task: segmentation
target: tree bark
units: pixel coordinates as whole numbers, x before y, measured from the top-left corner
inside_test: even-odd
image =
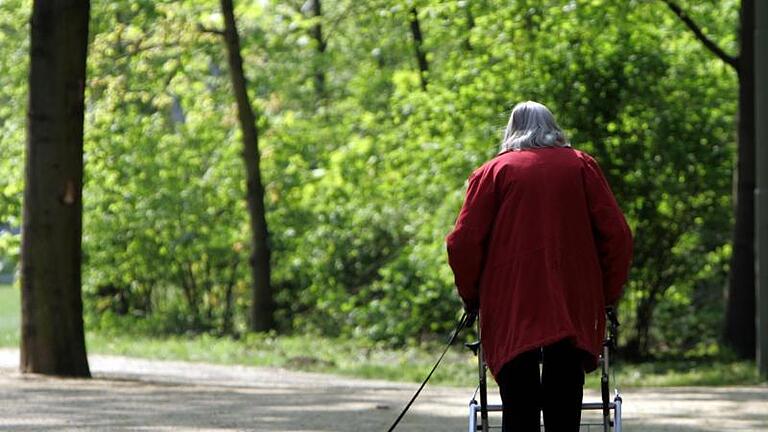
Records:
[[[268,331],[274,327],[274,306],[270,276],[270,251],[268,241],[268,229],[265,216],[264,193],[260,170],[260,159],[256,118],[247,93],[247,82],[243,71],[240,42],[235,20],[232,0],[220,0],[225,25],[224,36],[226,43],[231,80],[236,100],[243,141],[243,155],[246,171],[246,190],[252,235],[252,253],[250,259],[252,278],[252,300],[250,316],[250,326],[253,331]]]
[[[755,299],[755,268],[754,241],[755,229],[754,206],[755,174],[755,152],[754,39],[754,0],[743,0],[741,10],[740,40],[741,44],[738,73],[739,88],[738,137],[738,155],[735,176],[735,224],[733,234],[733,249],[731,257],[724,338],[726,343],[733,348],[739,357],[746,359],[754,359],[756,354]]]
[[[658,301],[660,294],[656,289],[652,289],[648,296],[640,300],[636,308],[636,314],[635,333],[628,341],[623,351],[625,357],[635,361],[639,361],[647,359],[649,355],[650,345],[650,330],[653,320],[653,314]]]
[[[768,196],[765,191],[768,186],[768,86],[765,79],[755,81],[755,127],[757,185],[756,194],[756,219],[757,223],[756,254],[758,258],[756,268],[757,280],[756,284],[757,288],[756,302],[757,306],[757,364],[759,372],[764,379],[768,379]],[[768,76],[768,12],[768,2],[757,2],[755,6],[755,30],[754,34],[755,76],[763,77]]]
[[[20,366],[22,372],[84,377],[90,377],[84,337],[81,290],[81,253],[84,95],[90,4],[88,0],[67,0],[53,1],[35,0],[32,9],[27,137],[21,254],[22,268],[21,278],[22,294],[21,353]]]
[[[420,28],[420,24],[418,16],[418,10],[413,6],[410,10],[410,26],[411,32],[414,42],[414,48],[420,74],[420,81],[422,90],[426,90],[428,82],[427,79],[428,68],[428,63],[425,52],[423,50],[423,36]]]
[[[230,277],[225,288],[223,320],[222,327],[222,332],[225,334],[233,334],[233,292],[236,282],[237,272],[237,268],[239,264],[239,257],[235,256],[230,267]]]
[[[465,6],[464,6],[467,23],[467,34],[464,40],[463,44],[464,48],[468,51],[472,51],[473,47],[470,40],[470,34],[472,30],[473,30],[475,26],[475,22],[474,17],[471,10],[471,2],[467,2]]]
[[[324,40],[321,20],[322,18],[322,9],[321,0],[311,0],[311,6],[312,16],[317,20],[310,30],[311,35],[316,43],[317,57],[315,63],[315,86],[317,95],[319,99],[323,99],[326,94],[326,79],[325,70],[323,66],[324,56],[327,46],[327,42]]]

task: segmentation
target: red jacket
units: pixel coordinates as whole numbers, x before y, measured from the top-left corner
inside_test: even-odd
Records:
[[[479,304],[481,335],[486,362],[495,377],[504,364],[522,352],[566,338],[573,340],[577,346],[591,354],[584,363],[586,372],[596,369],[605,329],[604,307],[618,301],[628,274],[632,253],[631,232],[597,162],[587,154],[570,148],[542,148],[502,153],[471,173],[465,201],[452,232],[447,236],[447,249],[459,294],[466,304]]]

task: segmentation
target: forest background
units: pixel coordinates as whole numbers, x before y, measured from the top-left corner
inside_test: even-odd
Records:
[[[461,308],[446,261],[444,242],[461,205],[467,174],[495,154],[512,105],[526,99],[548,104],[575,147],[593,154],[602,166],[635,235],[634,265],[620,306],[622,355],[630,361],[675,361],[681,369],[714,361],[735,365],[739,380],[752,379],[754,364],[737,362],[722,340],[734,214],[732,193],[737,141],[738,76],[730,66],[709,52],[662,1],[418,1],[237,1],[236,10],[249,93],[258,117],[260,155],[271,259],[273,331],[256,335],[249,331],[251,235],[246,201],[241,136],[221,33],[222,16],[215,1],[132,1],[93,2],[91,10],[85,111],[82,290],[90,348],[132,353],[159,356],[189,356],[188,347],[224,346],[220,359],[258,357],[260,351],[282,351],[262,361],[308,369],[333,370],[343,361],[326,351],[354,352],[351,362],[366,363],[377,351],[410,353],[394,362],[397,369],[442,342],[453,327]],[[23,191],[30,0],[4,0],[0,2],[0,218],[0,252],[9,284],[18,264]],[[739,52],[739,1],[687,1],[682,6],[726,52]],[[10,330],[0,339],[4,345],[18,344],[18,335]],[[0,297],[13,304],[14,294]]]

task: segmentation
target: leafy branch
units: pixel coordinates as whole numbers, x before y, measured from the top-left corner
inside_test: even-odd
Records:
[[[698,40],[715,55],[723,61],[732,67],[738,72],[739,70],[739,57],[729,55],[712,40],[704,34],[702,30],[690,16],[677,4],[671,0],[662,0],[669,8],[693,33]]]

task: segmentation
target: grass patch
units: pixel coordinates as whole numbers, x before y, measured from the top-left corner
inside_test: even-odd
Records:
[[[346,376],[418,383],[425,377],[440,353],[442,347],[436,345],[395,350],[363,340],[335,339],[307,335],[285,336],[250,334],[238,340],[207,335],[173,336],[152,336],[114,331],[88,331],[86,335],[89,354],[108,354],[157,359],[209,362],[208,363],[279,367],[295,370],[338,374]],[[695,360],[667,360],[636,364],[617,363],[615,370],[615,379],[621,387],[746,385],[761,383],[754,362],[706,358]],[[458,386],[472,388],[477,385],[477,366],[475,357],[457,344],[448,353],[431,380],[431,384]],[[0,347],[19,347],[20,301],[18,289],[0,285]],[[585,388],[599,389],[599,374],[595,371],[587,376]]]
[[[0,285],[0,347],[18,346],[20,335],[20,294],[19,290],[8,285]]]
[[[656,361],[638,364],[623,365],[617,369],[617,378],[622,385],[632,387],[681,386],[710,386],[759,384],[766,381],[760,379],[755,362],[746,361],[722,360],[707,358],[695,359]]]
[[[358,341],[310,336],[275,336],[252,334],[241,339],[221,338],[206,335],[155,337],[108,335],[102,333],[88,332],[87,342],[90,353],[112,354],[136,357],[174,360],[199,361],[220,364],[232,364],[279,367],[295,370],[330,373],[355,377],[412,382],[421,381],[440,352],[419,348],[408,348],[404,350],[393,350]],[[436,384],[470,386],[476,384],[476,364],[473,356],[454,348],[445,358],[430,382]]]
[[[251,335],[239,340],[202,335],[165,337],[109,336],[97,333],[88,333],[89,352],[174,360],[200,361],[213,363],[279,367],[295,370],[330,373],[355,377],[419,383],[427,374],[440,353],[439,347],[408,348],[397,350],[376,346],[364,341],[304,336],[281,336]],[[622,387],[704,386],[760,384],[760,380],[754,362],[703,359],[695,360],[666,361],[637,364],[618,364],[611,379]],[[472,388],[477,385],[477,366],[475,357],[455,345],[446,356],[430,382],[436,385],[446,385]],[[586,388],[599,389],[599,371],[587,375]]]

